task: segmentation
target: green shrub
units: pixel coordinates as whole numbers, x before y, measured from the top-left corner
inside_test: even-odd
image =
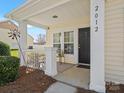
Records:
[[[19,75],[19,59],[15,57],[7,56],[2,56],[4,57],[0,57],[0,85],[4,85],[5,84],[13,81],[17,79]]]
[[[6,44],[0,41],[0,56],[10,56],[10,49],[9,45]]]

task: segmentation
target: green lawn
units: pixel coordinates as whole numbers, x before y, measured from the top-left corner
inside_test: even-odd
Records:
[[[18,57],[19,59],[19,53],[18,49],[11,49],[11,56]]]

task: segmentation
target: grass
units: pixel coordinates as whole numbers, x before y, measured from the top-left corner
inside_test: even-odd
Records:
[[[11,49],[11,56],[18,57],[19,59],[19,50],[17,49]]]

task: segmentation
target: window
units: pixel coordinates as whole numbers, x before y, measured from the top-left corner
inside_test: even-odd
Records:
[[[28,46],[28,49],[33,49],[33,46]]]
[[[74,36],[73,31],[69,31],[71,32],[64,32],[64,53],[67,54],[74,54]]]
[[[53,47],[57,48],[59,52],[60,49],[61,51],[61,33],[57,33],[53,34]]]

